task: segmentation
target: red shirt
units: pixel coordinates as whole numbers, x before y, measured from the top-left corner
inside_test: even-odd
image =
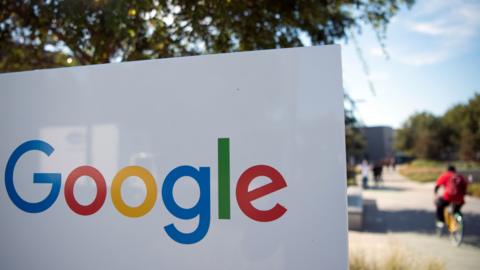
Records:
[[[444,193],[442,197],[444,200],[453,203],[459,204],[463,204],[464,202],[464,198],[465,194],[458,194],[455,196],[450,195],[447,191],[450,188],[448,187],[451,183],[450,179],[455,175],[455,173],[448,171],[440,175],[436,182],[436,186],[444,186]],[[466,189],[467,182],[465,179],[462,175],[458,175],[462,181],[463,181],[465,186],[465,191]]]

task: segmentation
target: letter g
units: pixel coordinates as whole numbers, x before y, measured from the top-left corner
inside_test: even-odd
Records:
[[[14,204],[20,209],[26,212],[33,213],[39,213],[44,211],[50,207],[56,200],[59,194],[61,183],[61,174],[57,173],[33,173],[33,183],[43,183],[52,184],[52,189],[45,199],[36,203],[31,203],[24,200],[19,196],[14,186],[13,179],[14,169],[18,160],[19,160],[21,156],[27,152],[34,150],[40,151],[44,153],[48,156],[55,150],[50,144],[40,140],[32,140],[23,143],[14,150],[7,163],[5,173],[5,182],[7,193]]]

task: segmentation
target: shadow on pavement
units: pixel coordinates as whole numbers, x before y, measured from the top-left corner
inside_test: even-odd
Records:
[[[435,234],[435,228],[434,223],[435,219],[435,213],[432,211],[405,209],[407,210],[387,211],[378,210],[375,200],[364,199],[364,210],[363,231],[379,233],[394,232],[408,232],[430,234]],[[464,243],[480,247],[480,215],[472,214],[464,214],[465,225],[464,238]]]

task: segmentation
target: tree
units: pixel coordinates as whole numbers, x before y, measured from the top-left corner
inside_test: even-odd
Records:
[[[348,181],[355,183],[355,178],[356,172],[355,167],[355,163],[359,161],[363,158],[363,151],[366,143],[362,133],[359,128],[359,124],[354,114],[355,110],[355,101],[346,93],[344,98],[345,128],[345,140],[346,146],[347,168],[346,167],[347,175],[347,184],[349,183]]]
[[[462,130],[465,125],[465,121],[466,107],[464,104],[459,104],[454,106],[447,111],[442,118],[442,122],[444,126],[447,133],[446,137],[446,142],[448,151],[451,158],[458,158],[459,148],[461,140],[461,136]]]
[[[397,132],[396,137],[396,148],[416,157],[428,159],[441,159],[443,155],[442,150],[442,138],[440,137],[443,127],[440,119],[429,113],[425,112],[417,113],[411,116]]]
[[[347,37],[350,30],[359,30],[362,24],[371,25],[381,37],[391,17],[397,13],[400,7],[413,5],[414,0],[345,0],[339,1],[287,0],[283,1],[263,0],[232,1],[204,0],[197,1],[179,0],[82,0],[71,1],[53,0],[22,1],[0,0],[0,72],[13,71],[62,66],[91,64],[196,54],[302,46],[306,43],[319,44],[328,44]]]
[[[355,102],[350,96],[346,94],[344,100],[346,104],[344,105],[345,121],[345,131],[346,141],[347,157],[349,160],[354,160],[359,161],[363,158],[365,145],[366,145],[365,139],[363,135],[360,130],[360,126],[358,121],[354,114],[355,110]]]
[[[450,139],[449,142],[451,146],[456,152],[456,156],[463,160],[480,160],[480,95],[476,94],[473,98],[471,98],[467,104],[459,104],[448,110],[442,118],[445,126],[449,131],[449,135]]]
[[[477,94],[469,100],[467,104],[458,104],[449,109],[443,116],[437,117],[428,113],[418,113],[411,116],[397,132],[396,137],[396,148],[414,156],[423,158],[447,160],[460,159],[467,161],[480,161],[480,94]]]
[[[476,94],[473,98],[471,98],[466,106],[462,130],[461,133],[459,149],[460,158],[464,160],[475,160],[480,161],[480,94]]]

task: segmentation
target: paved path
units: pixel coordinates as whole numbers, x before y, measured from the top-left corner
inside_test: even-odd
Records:
[[[368,256],[374,256],[381,257],[391,250],[393,246],[403,249],[410,253],[417,254],[421,257],[437,259],[445,262],[447,269],[480,269],[480,200],[470,197],[466,198],[466,204],[462,210],[464,214],[466,225],[464,244],[458,248],[451,245],[447,237],[438,238],[434,234],[434,214],[435,208],[433,204],[433,183],[423,184],[411,181],[393,171],[386,170],[384,177],[385,181],[382,187],[363,190],[364,204],[364,230],[359,232],[350,231],[349,236],[350,250],[360,250]]]

